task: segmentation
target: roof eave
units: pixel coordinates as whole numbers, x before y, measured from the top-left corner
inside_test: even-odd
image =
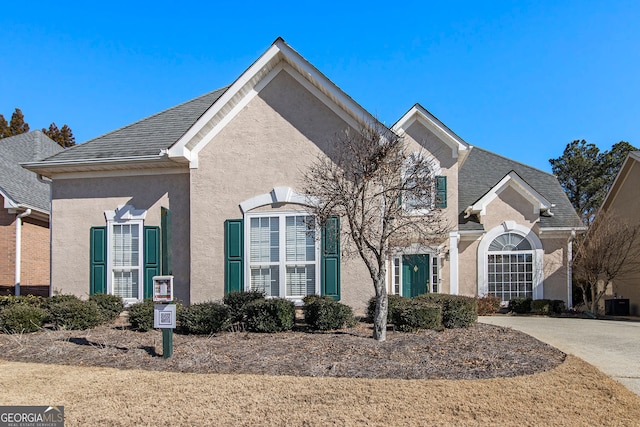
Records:
[[[175,157],[170,159],[166,156],[154,155],[150,156],[142,156],[111,158],[97,159],[81,159],[69,161],[52,161],[24,163],[20,165],[26,169],[51,179],[54,174],[73,172],[87,172],[96,171],[119,170],[147,169],[156,168],[174,168],[178,165],[188,164],[188,159],[181,157]]]

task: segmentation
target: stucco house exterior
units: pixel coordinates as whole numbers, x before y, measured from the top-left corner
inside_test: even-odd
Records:
[[[598,214],[606,212],[631,224],[638,224],[640,220],[637,213],[640,208],[640,150],[629,153],[603,203]],[[629,299],[629,315],[640,315],[640,271],[629,274],[621,275],[612,282],[610,292],[618,298]],[[632,259],[627,262],[640,263],[638,259]],[[638,267],[634,267],[628,270],[636,271]],[[640,246],[640,240],[635,243]]]
[[[298,301],[309,293],[331,295],[361,311],[374,291],[368,274],[360,259],[342,257],[337,237],[325,229],[307,233],[309,214],[300,174],[320,155],[327,153],[336,133],[374,123],[376,119],[280,38],[235,81],[231,84],[25,167],[52,180],[52,284],[55,289],[84,296],[101,291],[119,294],[132,303],[150,294],[150,277],[161,273],[173,275],[176,297],[188,303],[219,299],[229,290],[256,289]],[[471,295],[495,294],[506,300],[516,296],[570,300],[570,260],[572,230],[581,223],[554,176],[468,144],[417,103],[391,128],[415,150],[427,152],[432,158],[442,204],[438,207],[452,225],[449,236],[438,245],[427,248],[417,245],[396,249],[388,262],[388,292],[409,295],[431,292]]]
[[[30,294],[49,295],[50,265],[49,215],[50,211],[50,186],[47,181],[38,180],[38,175],[19,166],[24,162],[31,162],[56,154],[64,149],[40,131],[35,131],[11,137],[0,139],[0,199],[3,203],[0,207],[0,294]]]

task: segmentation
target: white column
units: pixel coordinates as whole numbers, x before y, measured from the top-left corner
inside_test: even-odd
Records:
[[[573,230],[571,235],[567,243],[567,309],[573,309],[573,302],[572,297],[573,299],[572,286],[572,258],[573,260],[572,247],[573,240],[575,237],[575,230]]]
[[[459,291],[458,276],[458,242],[460,238],[460,235],[458,231],[451,231],[449,234],[449,252],[450,274],[450,294],[454,295],[458,295]]]
[[[15,248],[15,296],[20,296],[21,269],[21,238],[22,218],[31,215],[31,209],[27,209],[27,210],[20,214],[16,215],[16,230],[15,235],[16,239]]]

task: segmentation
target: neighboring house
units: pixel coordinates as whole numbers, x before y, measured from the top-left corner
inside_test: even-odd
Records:
[[[603,203],[601,210],[632,224],[640,222],[638,211],[640,207],[640,150],[629,153]],[[640,315],[640,271],[626,276],[620,276],[613,281],[610,291],[618,298],[629,299],[629,311],[631,315]],[[630,260],[636,264],[639,260]],[[640,246],[640,240],[636,243]]]
[[[310,292],[333,296],[361,311],[374,291],[369,275],[359,258],[341,258],[340,244],[331,233],[320,230],[307,233],[310,214],[301,190],[301,172],[330,148],[336,134],[350,128],[357,131],[376,119],[283,41],[279,39],[231,85],[169,109],[25,167],[52,179],[53,241],[52,278],[55,289],[85,296],[93,292],[116,293],[131,303],[149,295],[152,275],[173,273],[177,299],[190,303],[222,298],[226,291],[257,288],[271,295],[299,300]],[[570,241],[573,229],[581,224],[554,176],[469,145],[418,104],[413,107],[392,127],[417,152],[421,150],[431,155],[434,175],[438,176],[439,207],[451,225],[450,236],[439,245],[427,248],[418,244],[396,249],[388,264],[388,292],[412,296],[426,291],[470,295],[496,294],[506,301],[516,296],[567,300],[570,294]]]
[[[32,294],[49,295],[50,267],[50,241],[49,224],[50,202],[50,184],[40,180],[36,174],[21,167],[21,163],[34,162],[64,150],[58,144],[39,131],[35,131],[0,140],[0,198],[2,202],[0,209],[0,294],[14,293],[17,289],[22,294]]]

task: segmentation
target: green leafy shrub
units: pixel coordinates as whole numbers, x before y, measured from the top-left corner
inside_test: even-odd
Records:
[[[531,306],[534,313],[542,315],[560,314],[564,311],[565,307],[565,303],[561,300],[540,299],[538,300],[534,300],[531,302]]]
[[[5,306],[0,312],[0,330],[8,333],[12,333],[34,332],[40,329],[48,315],[47,311],[39,307],[28,304],[21,304],[18,303]]]
[[[312,330],[332,330],[355,326],[357,322],[353,314],[352,308],[328,297],[320,297],[316,296],[312,298],[306,297],[304,300],[305,304],[303,308],[305,322]]]
[[[17,296],[9,295],[7,296],[0,296],[0,310],[5,307],[16,305],[28,305],[34,307],[42,307],[45,301],[45,298],[38,296],[33,295]]]
[[[246,315],[245,310],[247,305],[255,301],[265,300],[265,296],[263,292],[259,291],[234,291],[226,294],[223,299],[224,304],[228,306],[230,319],[232,323],[244,322]]]
[[[90,329],[103,323],[104,319],[98,305],[92,301],[83,301],[76,297],[72,298],[61,298],[56,300],[53,297],[48,303],[48,310],[50,317],[50,321],[59,329],[79,330]]]
[[[403,301],[408,300],[408,298],[397,295],[388,295],[388,304],[387,321],[392,324],[393,313],[396,307],[403,303]],[[371,322],[373,322],[375,314],[376,302],[375,296],[369,300],[367,308],[367,319]]]
[[[407,298],[398,304],[393,311],[392,322],[396,329],[405,332],[411,332],[423,329],[433,329],[438,330],[442,329],[442,307],[432,302],[427,302],[426,300],[412,299]]]
[[[485,296],[477,298],[477,314],[480,316],[490,316],[498,312],[500,308],[501,302],[501,298],[489,294]]]
[[[247,330],[254,332],[263,332],[268,333],[285,331],[293,328],[295,321],[295,307],[294,303],[285,299],[278,298],[257,300],[245,306],[246,318],[245,322]]]
[[[519,314],[525,314],[531,312],[532,304],[532,299],[530,298],[516,297],[518,298],[512,298],[509,302],[509,311]]]
[[[132,329],[143,332],[153,329],[154,303],[150,297],[141,302],[135,303],[128,307],[128,318]]]
[[[89,297],[89,301],[95,302],[98,306],[105,322],[109,322],[115,320],[121,313],[124,309],[124,304],[122,298],[118,296],[108,294],[98,293],[99,294],[94,294]]]
[[[418,296],[414,299],[435,303],[442,308],[442,323],[444,327],[450,329],[467,327],[477,321],[477,302],[475,298],[456,295],[430,293]]]
[[[186,334],[196,334],[207,335],[219,332],[228,326],[230,309],[226,306],[220,303],[212,302],[206,302],[189,305],[182,308],[177,316],[178,328],[178,332]]]

